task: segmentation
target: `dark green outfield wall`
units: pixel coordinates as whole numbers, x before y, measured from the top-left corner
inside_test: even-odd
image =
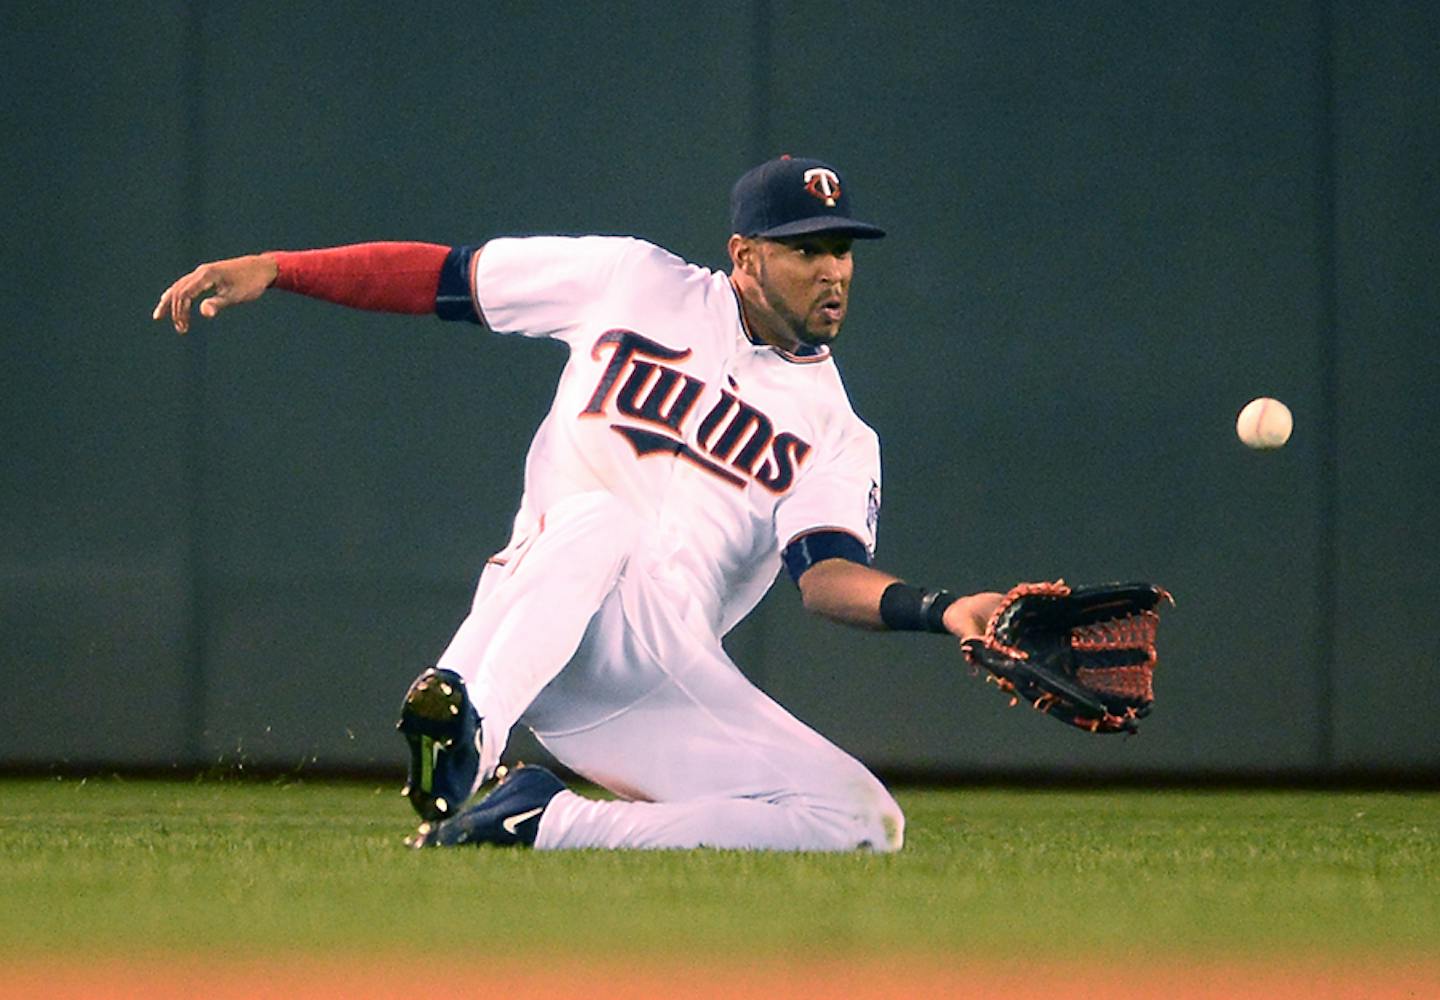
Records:
[[[5,229],[0,340],[0,763],[399,767],[392,715],[409,678],[438,653],[465,611],[477,569],[507,535],[523,453],[563,357],[551,344],[516,343],[433,321],[362,315],[278,294],[181,339],[147,318],[159,291],[198,261],[256,250],[389,238],[471,243],[502,232],[630,232],[709,265],[723,265],[728,184],[749,164],[785,150],[834,159],[891,239],[860,248],[853,311],[838,355],[856,406],[883,437],[886,481],[880,560],[916,580],[978,590],[1035,578],[1153,578],[1173,589],[1155,712],[1139,740],[1093,740],[1014,710],[959,667],[948,643],[929,636],[865,636],[805,618],[787,582],[731,638],[737,659],[784,704],[872,764],[889,768],[1163,774],[1440,770],[1439,618],[1435,332],[1439,329],[1440,8],[1403,3],[974,3],[818,5],[755,0],[734,4],[451,4],[404,12],[392,5],[48,4],[0,13]],[[1298,429],[1283,452],[1251,454],[1233,439],[1234,413],[1260,393],[1289,401]]]

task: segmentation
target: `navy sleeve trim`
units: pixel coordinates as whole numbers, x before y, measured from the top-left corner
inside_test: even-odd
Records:
[[[472,259],[481,245],[452,247],[442,267],[435,303],[435,313],[441,320],[470,322],[483,326],[483,321],[476,310],[471,293],[469,273]]]
[[[869,553],[865,545],[854,534],[839,530],[820,530],[801,535],[792,541],[782,553],[782,558],[792,580],[798,584],[800,577],[816,563],[833,558],[840,558],[862,565],[870,565]]]

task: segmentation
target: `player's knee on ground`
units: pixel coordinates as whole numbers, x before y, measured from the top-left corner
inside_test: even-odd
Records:
[[[867,811],[868,825],[880,833],[867,847],[878,852],[891,852],[899,850],[903,846],[904,834],[904,816],[899,806],[888,793],[884,793],[880,799],[873,802]]]
[[[904,815],[897,803],[879,783],[875,782],[874,787],[857,790],[824,803],[812,802],[807,805],[817,825],[828,832],[831,850],[867,850],[885,853],[897,851],[904,845]]]

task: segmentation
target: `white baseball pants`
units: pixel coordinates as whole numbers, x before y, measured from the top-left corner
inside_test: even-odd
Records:
[[[806,726],[749,682],[730,659],[688,596],[669,579],[644,573],[630,557],[640,543],[641,527],[624,507],[606,493],[568,497],[547,511],[539,530],[517,540],[482,573],[472,611],[437,664],[465,677],[470,695],[483,719],[482,771],[493,773],[512,725],[524,722],[563,765],[621,797],[620,801],[597,801],[564,791],[552,801],[541,822],[536,848],[720,848],[826,851],[899,849],[903,841],[903,815],[885,788],[863,765]]]

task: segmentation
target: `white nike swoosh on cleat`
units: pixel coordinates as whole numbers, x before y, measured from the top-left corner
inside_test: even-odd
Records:
[[[513,836],[517,834],[517,829],[520,824],[531,818],[538,815],[544,811],[544,807],[538,807],[506,818],[502,820],[502,826],[506,832]]]

